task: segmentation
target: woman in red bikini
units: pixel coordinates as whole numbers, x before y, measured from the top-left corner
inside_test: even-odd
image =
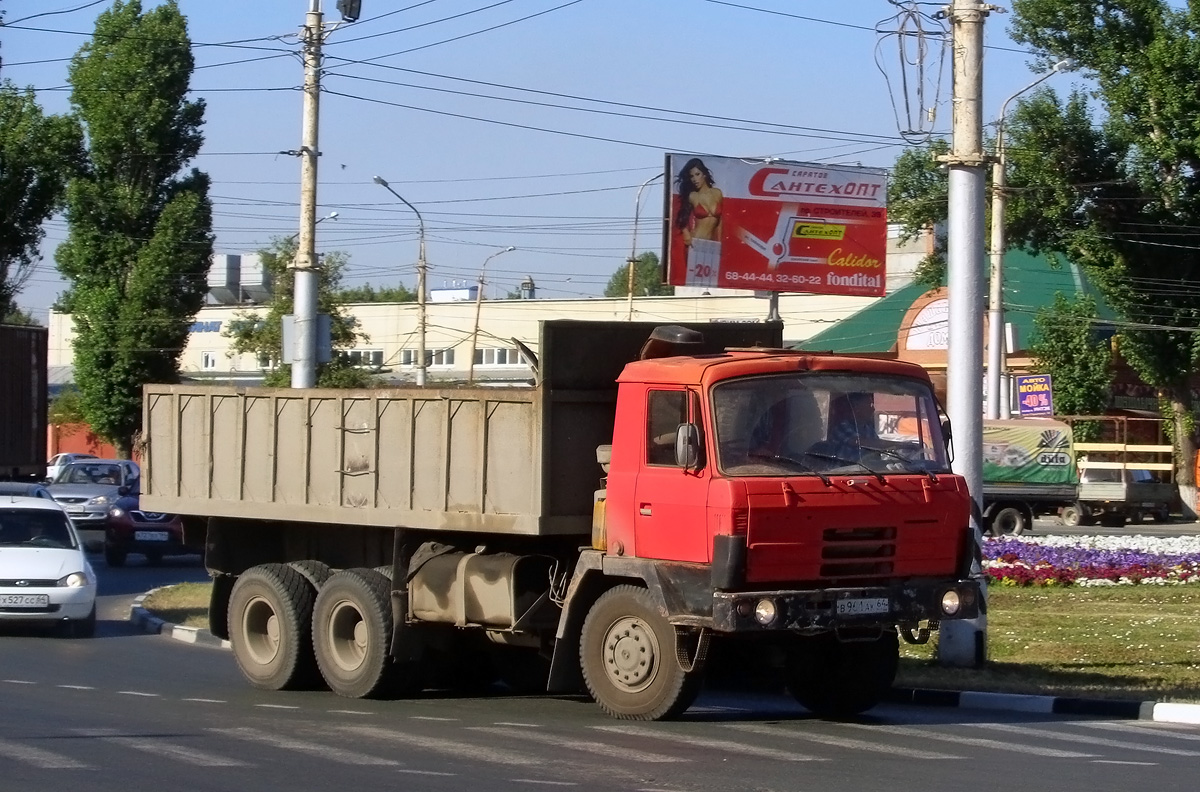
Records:
[[[690,246],[693,239],[719,241],[723,194],[715,185],[711,172],[698,157],[688,160],[675,179],[681,202],[676,224],[681,231],[684,243]]]

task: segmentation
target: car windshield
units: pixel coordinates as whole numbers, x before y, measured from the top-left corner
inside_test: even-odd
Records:
[[[912,473],[931,474],[949,471],[934,395],[927,383],[902,377],[843,373],[805,372],[735,379],[715,386],[712,397],[720,469],[730,475],[820,475],[832,472]]]
[[[0,547],[29,547],[72,548],[76,546],[66,515],[60,511],[48,509],[0,509]]]
[[[65,484],[89,484],[120,485],[122,481],[121,465],[114,464],[74,463],[65,467],[54,483]]]

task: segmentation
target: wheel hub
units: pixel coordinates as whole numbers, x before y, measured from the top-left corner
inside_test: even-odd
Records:
[[[609,629],[604,640],[605,669],[610,680],[619,687],[631,691],[639,690],[647,686],[653,679],[657,667],[658,645],[652,632],[643,621],[634,617],[625,617],[615,622]]]
[[[243,613],[243,634],[246,640],[246,651],[256,664],[266,665],[272,662],[278,654],[280,641],[280,628],[278,616],[272,606],[265,598],[255,597],[247,605]]]
[[[367,654],[369,639],[368,629],[362,614],[352,602],[342,600],[331,609],[328,625],[328,642],[331,658],[342,671],[353,672],[361,666]]]

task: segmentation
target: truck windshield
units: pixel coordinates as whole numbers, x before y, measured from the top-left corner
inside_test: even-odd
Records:
[[[820,475],[868,471],[874,474],[916,473],[929,475],[949,471],[935,401],[929,386],[917,380],[878,375],[814,372],[740,378],[719,384],[713,389],[712,400],[719,469],[728,475]]]

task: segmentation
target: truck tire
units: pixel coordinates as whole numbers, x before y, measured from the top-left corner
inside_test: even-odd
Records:
[[[897,636],[893,629],[873,641],[840,641],[831,635],[797,638],[789,648],[785,664],[786,683],[789,692],[804,707],[820,717],[844,717],[858,714],[875,706],[892,686],[898,666],[899,648]]]
[[[1060,515],[1063,524],[1068,527],[1077,527],[1081,525],[1083,520],[1083,511],[1082,506],[1078,503],[1073,503],[1061,508]]]
[[[684,672],[676,658],[674,629],[660,612],[646,589],[630,585],[619,585],[603,593],[590,609],[583,624],[580,647],[582,673],[588,690],[603,710],[615,718],[627,720],[659,720],[674,717],[688,708],[698,693],[702,677],[699,671]]]
[[[390,598],[390,583],[385,576],[372,569],[357,568],[340,571],[329,577],[317,596],[312,623],[315,656],[322,675],[331,689],[339,695],[350,698],[366,698],[379,697],[389,692],[390,660],[388,653],[393,626]]]
[[[311,635],[311,616],[316,593],[309,581],[287,565],[271,563],[252,567],[237,578],[230,596],[228,607],[229,638],[235,659],[244,676],[257,688],[269,690],[308,688],[317,678]]]
[[[991,534],[996,537],[1007,536],[1019,536],[1029,528],[1029,520],[1026,514],[1020,508],[1013,506],[1007,506],[1000,509],[992,516],[990,530]]]

